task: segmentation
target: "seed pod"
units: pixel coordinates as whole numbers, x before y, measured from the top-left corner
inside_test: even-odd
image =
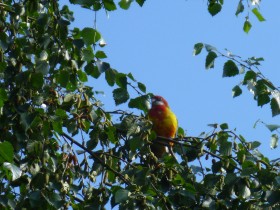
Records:
[[[249,150],[251,150],[252,146],[251,142],[250,144],[249,142],[248,145],[247,145]]]
[[[241,160],[240,159],[241,164],[245,161],[246,157],[245,153],[244,155],[243,153]]]
[[[262,169],[261,164],[262,163],[258,161],[256,164],[256,165],[259,171],[260,170]]]
[[[45,183],[48,184],[49,182],[50,174],[49,173],[45,173]]]

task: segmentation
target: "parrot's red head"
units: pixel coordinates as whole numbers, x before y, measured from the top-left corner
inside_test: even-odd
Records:
[[[169,107],[168,103],[163,97],[159,96],[153,96],[151,100],[152,102],[152,107],[161,106]]]

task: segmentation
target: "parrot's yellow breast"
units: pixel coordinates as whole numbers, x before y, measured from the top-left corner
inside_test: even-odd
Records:
[[[177,119],[175,114],[171,111],[169,107],[157,107],[155,108],[150,110],[149,114],[149,118],[153,123],[153,129],[159,137],[160,136],[161,136],[169,138],[173,138],[175,137],[178,125]]]

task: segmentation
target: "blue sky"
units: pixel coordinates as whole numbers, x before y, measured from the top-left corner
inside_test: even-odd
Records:
[[[194,44],[200,42],[211,44],[221,51],[226,48],[234,54],[240,55],[245,59],[253,56],[265,58],[260,70],[278,87],[280,75],[278,59],[280,43],[279,14],[280,4],[274,1],[260,3],[260,11],[267,21],[260,23],[250,12],[250,20],[253,26],[249,34],[244,33],[242,29],[247,12],[236,17],[235,12],[238,1],[225,1],[222,12],[213,17],[207,12],[207,0],[178,0],[174,1],[160,0],[148,0],[141,9],[136,3],[127,11],[119,9],[109,13],[109,18],[104,11],[97,12],[97,29],[102,35],[107,43],[107,47],[103,48],[108,57],[106,61],[114,68],[121,72],[127,73],[131,72],[138,81],[146,85],[147,91],[165,97],[178,118],[180,126],[186,130],[188,135],[196,136],[205,131],[211,131],[207,124],[214,123],[228,123],[231,129],[237,128],[237,133],[242,134],[249,141],[259,140],[262,144],[260,151],[271,159],[279,158],[279,149],[271,150],[269,145],[271,132],[260,123],[255,129],[253,125],[259,119],[270,124],[279,124],[279,116],[272,118],[269,106],[257,107],[257,103],[253,100],[253,96],[244,86],[242,96],[233,99],[231,89],[241,81],[243,77],[229,78],[222,78],[222,70],[224,59],[218,59],[215,64],[215,68],[210,70],[204,69],[206,53],[194,57],[192,53]],[[94,22],[94,12],[82,9],[77,6],[71,6],[76,18],[73,26],[81,28],[86,27],[92,27]],[[103,75],[99,80],[89,80],[95,90],[103,90],[106,95],[99,98],[105,102],[107,108],[111,110],[115,108],[111,93],[113,89],[108,87]],[[61,4],[67,1],[63,0]]]

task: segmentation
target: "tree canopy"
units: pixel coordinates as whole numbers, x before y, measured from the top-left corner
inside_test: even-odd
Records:
[[[60,1],[40,0],[5,0],[0,2],[0,177],[0,207],[8,209],[107,209],[115,207],[121,209],[272,209],[280,207],[280,190],[279,159],[271,160],[258,151],[261,142],[247,140],[226,123],[210,125],[212,130],[197,136],[187,136],[183,127],[179,127],[176,139],[157,137],[152,130],[152,124],[146,116],[149,106],[149,101],[153,93],[147,92],[146,86],[135,78],[132,73],[122,73],[103,60],[107,57],[105,52],[106,46],[101,33],[95,27],[71,28],[75,15],[67,5],[60,5]],[[206,51],[205,68],[212,69],[217,59],[225,59],[222,70],[224,77],[240,76],[243,81],[232,88],[233,98],[241,95],[246,86],[253,94],[258,106],[270,105],[273,117],[280,114],[280,101],[279,88],[263,75],[260,69],[261,57],[241,58],[228,52],[223,52],[208,44],[202,43],[194,43],[193,55],[198,55]],[[81,10],[100,11],[110,12],[119,9],[127,10],[133,2],[143,7],[145,0],[123,0],[119,1],[107,0],[70,0],[69,3],[79,5]],[[92,78],[99,79],[101,74],[105,75],[106,85],[112,87],[116,110],[107,110],[98,96],[100,92],[87,82]],[[244,32],[249,33],[251,25],[248,13],[255,15],[260,22],[265,20],[259,10],[259,0],[246,1],[240,0],[235,9],[235,16],[245,15]],[[168,155],[158,159],[152,152],[150,146],[153,142],[163,145],[173,142],[175,156]],[[209,0],[205,3],[211,16],[217,15],[222,9],[224,0]],[[278,142],[278,134],[272,134],[271,147],[276,149]],[[280,126],[265,124],[269,130],[276,131]]]

